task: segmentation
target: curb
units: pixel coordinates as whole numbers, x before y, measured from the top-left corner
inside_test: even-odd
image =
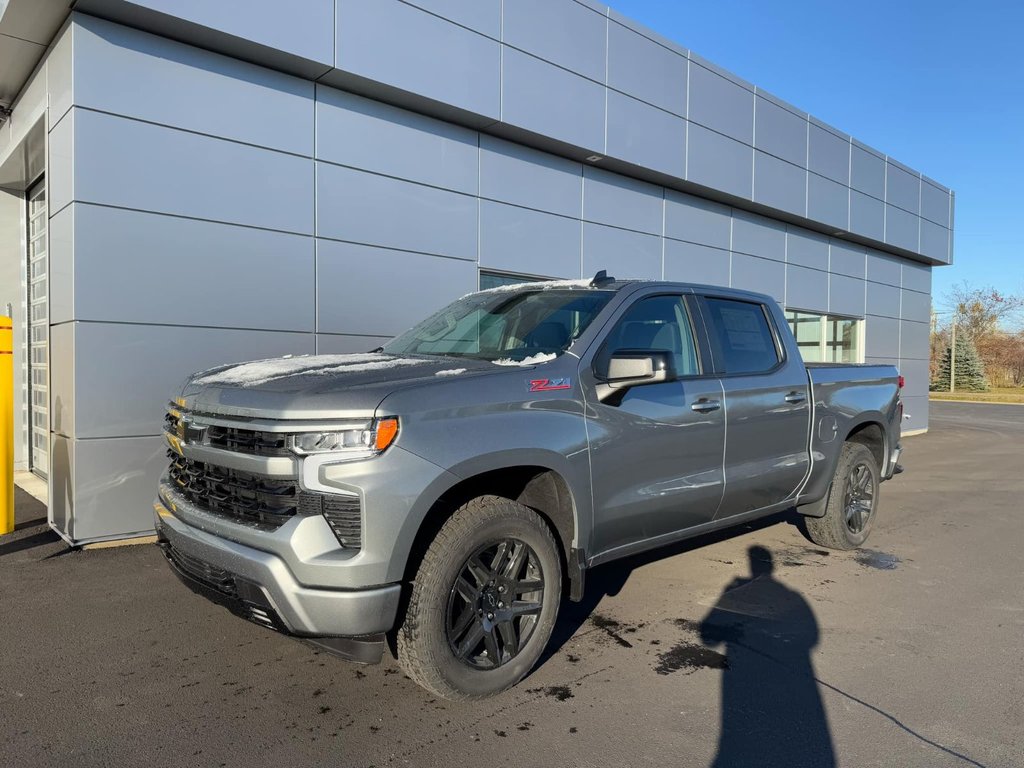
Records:
[[[929,402],[932,403],[936,402],[951,403],[978,404],[1009,406],[1024,406],[1024,402],[1019,403],[1011,402],[1004,402],[981,400],[952,399],[938,398],[933,398],[929,397]]]

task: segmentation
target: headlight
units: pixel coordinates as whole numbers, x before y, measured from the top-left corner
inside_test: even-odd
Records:
[[[393,417],[377,419],[367,428],[345,430],[302,433],[290,435],[289,446],[294,453],[301,455],[317,454],[334,452],[351,454],[353,459],[375,455],[383,451],[393,443],[398,433],[398,419]]]

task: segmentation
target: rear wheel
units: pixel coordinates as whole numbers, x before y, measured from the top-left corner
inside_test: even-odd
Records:
[[[808,533],[813,541],[822,546],[843,550],[855,549],[865,542],[872,527],[879,500],[880,470],[872,453],[864,444],[847,442],[843,445],[831,486],[824,516],[819,518],[807,517],[806,521]]]
[[[491,696],[516,684],[531,670],[549,640],[557,615],[561,593],[561,565],[557,546],[548,526],[535,511],[507,499],[484,495],[465,504],[444,524],[426,553],[416,575],[405,618],[397,634],[398,661],[412,679],[434,693],[448,699],[477,699]]]

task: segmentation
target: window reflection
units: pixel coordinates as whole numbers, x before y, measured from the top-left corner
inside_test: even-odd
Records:
[[[826,362],[857,363],[862,362],[862,332],[863,320],[787,309],[786,316],[797,343],[804,362]]]

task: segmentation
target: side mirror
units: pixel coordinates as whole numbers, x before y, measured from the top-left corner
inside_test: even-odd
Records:
[[[620,350],[615,351],[608,358],[603,370],[596,371],[597,376],[602,379],[607,386],[613,389],[620,389],[675,380],[676,376],[672,366],[671,353],[664,351],[638,350]]]

